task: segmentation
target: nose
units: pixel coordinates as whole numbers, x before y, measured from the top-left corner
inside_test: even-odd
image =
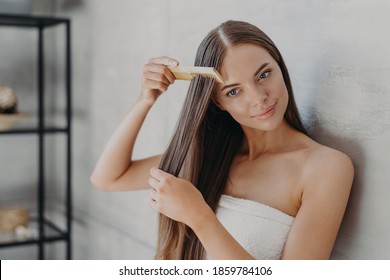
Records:
[[[266,90],[262,87],[253,85],[248,87],[249,94],[247,94],[248,98],[250,98],[250,103],[254,106],[260,106],[266,103],[267,102],[268,94]]]

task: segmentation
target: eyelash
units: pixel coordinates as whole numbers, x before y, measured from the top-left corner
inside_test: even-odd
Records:
[[[236,96],[239,92],[239,90],[238,89],[233,89],[228,92],[226,94],[227,97],[234,97],[232,98],[236,97]],[[238,92],[234,95],[231,95],[232,92],[236,92],[234,91]]]
[[[259,75],[257,77],[257,81],[265,79],[271,74],[271,70],[267,70],[265,71]],[[264,78],[261,78],[262,75],[264,75],[267,74]]]
[[[260,81],[265,79],[271,74],[271,70],[267,70],[265,71],[259,75],[257,76],[256,81]],[[231,97],[233,98],[237,96],[238,93],[239,95],[240,90],[236,89],[233,89],[229,91],[226,94],[227,97]],[[238,92],[234,95],[231,95],[232,92]],[[264,77],[260,77],[264,75],[266,74],[266,76]]]

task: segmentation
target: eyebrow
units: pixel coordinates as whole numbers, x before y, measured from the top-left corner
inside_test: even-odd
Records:
[[[271,63],[265,62],[267,63],[262,64],[256,71],[254,74],[254,76],[257,76],[261,70],[265,68],[266,66],[270,64]],[[226,85],[221,88],[221,91],[225,90],[225,89],[239,85],[239,83],[236,83],[232,84]]]
[[[263,64],[257,69],[257,70],[254,75],[255,76],[257,76],[263,68],[264,68],[268,65],[270,64],[267,62]]]

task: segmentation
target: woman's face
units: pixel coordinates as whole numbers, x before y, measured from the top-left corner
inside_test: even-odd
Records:
[[[226,84],[217,84],[215,100],[220,109],[227,111],[242,126],[266,131],[275,129],[282,121],[288,102],[288,92],[283,79],[282,73],[277,63],[265,49],[253,44],[244,44],[228,49],[220,72]]]

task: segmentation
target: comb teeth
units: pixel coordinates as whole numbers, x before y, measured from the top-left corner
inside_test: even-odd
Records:
[[[224,84],[224,82],[222,76],[212,67],[168,67],[168,69],[172,72],[176,79],[181,80],[191,80],[195,77],[201,75],[199,76],[204,76],[213,78],[218,82]]]

